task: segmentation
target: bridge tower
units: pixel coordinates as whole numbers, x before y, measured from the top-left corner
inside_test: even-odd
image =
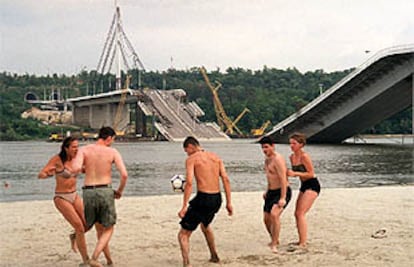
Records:
[[[117,1],[115,1],[116,8],[105,42],[102,52],[100,56],[97,68],[97,72],[102,75],[111,72],[115,60],[116,62],[116,90],[120,90],[122,88],[121,77],[121,70],[125,68],[126,72],[131,69],[131,65],[138,70],[138,87],[141,87],[141,71],[145,70],[144,66],[126,34],[123,28],[122,24],[120,8],[118,5]]]

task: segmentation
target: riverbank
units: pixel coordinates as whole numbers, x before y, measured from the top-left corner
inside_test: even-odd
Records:
[[[342,189],[324,189],[308,215],[309,233],[309,245],[308,252],[296,251],[290,252],[288,244],[297,240],[297,236],[294,218],[294,209],[297,191],[294,192],[293,199],[282,216],[281,244],[278,255],[272,254],[266,244],[269,240],[262,222],[262,192],[233,193],[234,216],[228,217],[223,205],[213,224],[219,255],[222,261],[221,266],[264,266],[269,265],[298,266],[410,266],[414,259],[414,186],[409,186]],[[116,202],[118,213],[118,221],[111,243],[112,255],[117,267],[126,266],[181,266],[181,258],[176,236],[179,228],[177,213],[181,205],[182,194],[173,195],[140,197],[127,197]],[[0,221],[1,240],[0,255],[0,266],[77,266],[81,258],[70,250],[68,235],[71,231],[71,227],[56,210],[52,201],[19,202],[0,203],[2,214]],[[201,231],[198,228],[191,238],[191,259],[194,266],[220,266],[208,262],[209,254]],[[95,244],[95,230],[87,233],[88,250],[90,254]],[[377,236],[383,238],[373,238],[372,234],[381,229],[385,229],[385,235]]]
[[[403,145],[413,145],[414,143],[414,135],[412,134],[368,134],[364,135],[356,135],[345,140],[344,139],[344,143],[351,144],[380,144]]]

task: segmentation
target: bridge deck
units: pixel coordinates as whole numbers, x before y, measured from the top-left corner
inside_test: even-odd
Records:
[[[296,131],[305,133],[309,142],[320,143],[339,143],[356,134],[409,107],[413,103],[414,46],[404,46],[383,50],[374,56],[332,87],[301,109],[276,125],[266,136],[272,136],[278,143],[287,143],[289,135]]]
[[[156,121],[154,125],[162,136],[169,141],[182,141],[188,136],[193,136],[200,140],[223,141],[231,140],[215,123],[206,123],[198,121],[198,116],[205,114],[195,102],[186,103],[182,101],[182,97],[186,95],[182,89],[170,90],[157,90],[153,89],[137,90],[127,89],[126,105],[122,108],[122,118],[118,128],[123,129],[127,128],[131,121],[128,104],[136,104],[136,108],[140,109],[141,113],[147,116],[154,116]],[[116,112],[117,112],[123,90],[118,90],[100,94],[69,99],[67,100],[73,106],[73,114],[72,123],[76,125],[98,129],[103,126],[113,125]]]

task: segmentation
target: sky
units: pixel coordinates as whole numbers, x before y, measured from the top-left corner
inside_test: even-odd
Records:
[[[225,70],[231,66],[260,71],[264,66],[281,69],[295,68],[302,72],[321,69],[327,72],[338,71],[358,66],[379,51],[392,46],[414,44],[414,1],[410,0],[208,0],[118,0],[123,28],[147,71],[164,71],[171,67],[183,70],[204,65],[209,70]],[[115,0],[0,0],[0,71],[41,75],[57,73],[69,75],[96,69],[115,10]]]

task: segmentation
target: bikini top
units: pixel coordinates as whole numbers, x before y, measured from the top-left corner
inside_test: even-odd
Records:
[[[73,173],[66,168],[65,169],[64,167],[62,171],[56,171],[56,175],[58,175],[62,177],[67,179],[73,177],[77,177],[77,173]]]
[[[292,165],[292,170],[298,172],[307,172],[306,167],[305,168],[304,164],[301,164],[297,165]]]

